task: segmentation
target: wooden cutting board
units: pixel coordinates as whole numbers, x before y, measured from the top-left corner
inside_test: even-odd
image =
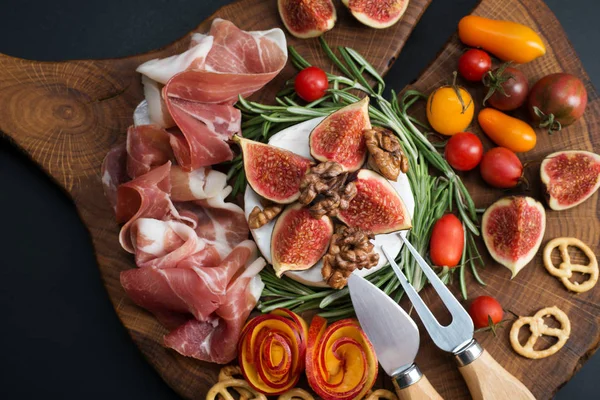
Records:
[[[124,140],[127,127],[132,123],[132,111],[142,98],[140,79],[134,69],[142,62],[182,51],[190,41],[189,35],[168,46],[150,53],[119,59],[58,62],[36,62],[0,55],[0,130],[11,139],[48,173],[72,198],[92,237],[102,277],[118,315],[143,353],[167,383],[185,398],[202,398],[216,379],[219,367],[186,358],[162,347],[160,343],[165,331],[150,314],[135,306],[125,295],[119,283],[119,272],[134,267],[133,258],[121,249],[117,241],[118,229],[111,209],[103,195],[100,173],[102,159],[110,147]],[[529,387],[537,398],[550,398],[597,349],[600,338],[600,287],[580,295],[568,294],[558,280],[548,275],[544,270],[539,256],[511,282],[508,271],[494,263],[482,248],[488,266],[481,275],[489,285],[481,288],[468,276],[470,295],[490,294],[498,298],[505,308],[523,315],[530,315],[544,306],[559,305],[569,316],[573,326],[571,338],[558,355],[542,360],[527,360],[515,354],[508,343],[508,329],[501,329],[497,338],[478,332],[477,337],[496,359]],[[540,131],[536,148],[524,156],[524,160],[536,160],[553,151],[564,149],[583,149],[600,152],[600,101],[557,20],[541,0],[483,0],[473,13],[493,18],[507,18],[530,26],[542,34],[549,52],[542,58],[522,67],[531,83],[547,73],[565,71],[578,75],[585,83],[590,97],[585,116],[572,126],[551,137]],[[351,46],[363,54],[382,73],[387,72],[430,0],[412,0],[400,24],[383,31],[369,29],[356,22],[342,6],[338,4],[339,23],[325,37],[332,46]],[[588,243],[599,254],[600,223],[598,215],[599,197],[595,195],[576,209],[549,213],[545,241],[556,236],[575,236]],[[450,356],[439,351],[423,332],[421,349],[417,361],[439,392],[447,399],[468,398],[468,392]],[[213,17],[227,18],[245,30],[266,29],[281,25],[274,2],[270,0],[242,0],[222,8],[198,27],[197,31],[207,31]],[[413,86],[418,89],[428,91],[449,80],[463,47],[454,36]],[[478,206],[484,207],[503,194],[484,186],[476,171],[464,176]],[[290,39],[291,43],[312,62],[325,68],[328,64],[316,41]],[[287,67],[282,74],[255,97],[262,101],[271,101],[285,80],[295,74],[293,68]],[[527,169],[527,176],[533,184],[529,194],[541,198],[537,167],[533,165]],[[432,292],[426,289],[422,294],[433,308],[439,307]],[[467,87],[480,103],[482,91],[473,84]],[[382,376],[380,383],[390,387],[388,379]],[[484,145],[491,148],[491,143],[484,139]]]

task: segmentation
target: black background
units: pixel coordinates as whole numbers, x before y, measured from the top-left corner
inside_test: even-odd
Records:
[[[71,201],[34,165],[4,139],[0,139],[0,328],[0,399],[60,398],[65,399],[174,399],[178,397],[145,361],[118,320],[102,285],[88,234],[78,217]],[[228,1],[210,0],[115,0],[93,1],[61,0],[0,0],[0,52],[18,57],[41,60],[60,60],[127,56],[166,45],[189,31]],[[455,31],[458,20],[474,7],[475,0],[434,0],[386,78],[389,87],[399,89],[417,77],[419,72],[430,62],[450,35]],[[600,81],[600,55],[598,51],[600,2],[596,0],[549,0],[548,4],[558,17],[573,44],[593,82],[598,85]],[[600,355],[592,358],[570,383],[557,394],[557,399],[598,398],[595,380],[600,373]]]

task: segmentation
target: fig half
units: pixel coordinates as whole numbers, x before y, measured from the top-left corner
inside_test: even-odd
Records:
[[[589,198],[597,191],[600,186],[600,155],[585,151],[561,151],[549,155],[543,160],[540,170],[541,179],[544,186],[549,207],[554,210],[563,210],[577,206]]]
[[[288,204],[297,200],[300,195],[300,181],[312,164],[311,160],[284,149],[254,141],[235,135],[233,140],[239,144],[242,150],[244,169],[248,183],[258,195],[273,202],[281,204]]]
[[[546,223],[545,211],[543,205],[531,197],[520,196],[502,198],[489,206],[483,215],[482,224],[482,233],[485,244],[492,257],[499,263],[513,272],[511,278],[515,277],[520,270],[530,262],[538,251],[544,235]]]
[[[369,0],[342,0],[342,3],[347,6],[355,18],[363,24],[373,28],[380,29],[387,28],[398,22],[405,12],[410,0],[381,0],[377,1]]]
[[[363,133],[364,129],[371,129],[369,114],[369,98],[365,97],[361,100],[340,109],[327,117],[314,128],[309,137],[309,144],[312,157],[321,162],[333,161],[342,165],[345,171],[355,172],[364,164],[367,153],[366,140]]]
[[[353,227],[358,227],[364,230],[369,230],[376,234],[389,233],[412,228],[410,215],[401,197],[388,180],[374,171],[363,169],[358,172],[355,182],[357,190],[356,196],[350,201],[348,209],[339,211],[338,218],[347,225]]]
[[[319,36],[333,28],[335,24],[337,17],[335,8],[331,0],[278,0],[278,7],[279,13],[284,24],[289,33],[298,38],[311,38]]]
[[[327,250],[333,233],[334,227],[330,218],[325,216],[317,220],[311,216],[310,211],[299,203],[295,203],[288,206],[277,220],[272,233],[271,242],[271,254],[273,267],[278,277],[281,277],[284,272],[290,270],[305,270],[316,264],[323,256]]]

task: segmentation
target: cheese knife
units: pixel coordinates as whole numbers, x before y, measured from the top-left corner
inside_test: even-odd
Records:
[[[405,311],[386,294],[367,280],[356,274],[351,274],[348,280],[348,285],[353,306],[362,328],[373,345],[380,364],[387,374],[392,378],[396,392],[400,400],[433,399],[442,399],[414,362],[420,343],[419,331],[415,323]]]
[[[386,249],[382,247],[383,252],[397,276],[401,284],[434,343],[441,349],[454,355],[460,371],[474,400],[535,400],[535,398],[524,384],[498,364],[490,354],[482,348],[473,337],[474,331],[473,321],[456,298],[407,239],[400,235],[399,236],[429,280],[433,288],[437,293],[452,317],[452,321],[449,325],[443,326],[438,322],[412,285],[407,281],[406,277],[393,258],[387,253]]]

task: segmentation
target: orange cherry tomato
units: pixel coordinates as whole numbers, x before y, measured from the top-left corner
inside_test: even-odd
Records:
[[[502,112],[492,108],[485,108],[478,113],[478,121],[480,126],[487,136],[499,146],[507,148],[515,152],[525,152],[534,148],[536,144],[536,133],[530,125],[523,121],[505,114]]]
[[[462,18],[459,23],[458,30],[460,40],[465,44],[472,47],[480,47],[504,61],[512,61],[518,63],[527,63],[545,54],[546,51],[545,46],[538,34],[529,27],[514,22],[499,20],[495,20],[471,15]]]
[[[474,104],[471,96],[467,90],[461,87],[455,86],[442,86],[429,95],[426,108],[426,115],[429,123],[436,132],[446,135],[451,136],[457,133],[465,131],[472,121],[474,113]]]

